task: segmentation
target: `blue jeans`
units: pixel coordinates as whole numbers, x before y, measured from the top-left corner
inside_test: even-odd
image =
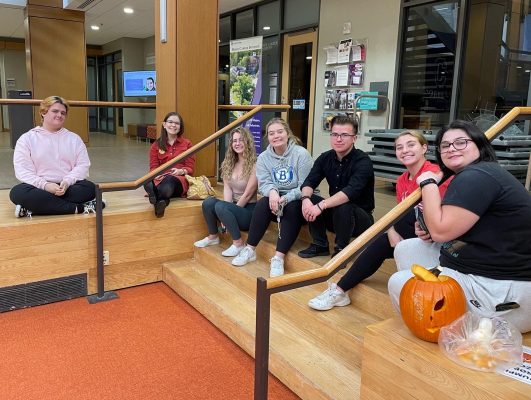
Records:
[[[237,240],[241,239],[241,230],[246,231],[249,229],[251,219],[256,203],[248,203],[245,207],[241,207],[231,202],[224,201],[216,198],[217,197],[209,197],[203,201],[202,206],[203,215],[207,224],[209,235],[218,234],[217,221],[220,221],[226,228],[230,234],[233,240]]]

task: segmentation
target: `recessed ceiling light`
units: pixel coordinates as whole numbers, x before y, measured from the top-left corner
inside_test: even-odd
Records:
[[[525,73],[530,73],[531,71],[531,70],[525,70]]]
[[[126,7],[123,9],[124,13],[129,14],[135,13],[134,12],[134,10],[130,7]]]
[[[521,69],[523,67],[521,66],[516,66],[517,69]]]
[[[271,27],[269,26],[264,26],[262,29],[266,31],[271,29]]]
[[[307,56],[306,58],[307,60],[311,60],[312,58],[312,56]]]
[[[91,29],[96,31],[101,29],[100,28],[98,25],[97,25],[91,25]]]

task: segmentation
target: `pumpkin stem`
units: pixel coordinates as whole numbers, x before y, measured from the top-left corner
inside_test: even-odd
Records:
[[[439,282],[439,281],[438,277],[431,272],[425,268],[417,264],[413,264],[412,267],[412,272],[415,276],[418,279],[422,281],[431,282]]]

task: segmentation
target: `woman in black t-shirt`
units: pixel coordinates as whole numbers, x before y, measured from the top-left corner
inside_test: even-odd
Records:
[[[417,239],[404,240],[395,248],[395,258],[399,272],[393,275],[389,282],[389,290],[393,304],[397,310],[400,290],[411,275],[410,268],[423,257],[424,267],[431,268],[440,264],[443,268],[442,274],[455,278],[464,290],[470,310],[484,317],[502,316],[523,332],[531,331],[531,197],[521,183],[497,163],[493,148],[483,133],[473,124],[462,121],[456,121],[441,131],[436,136],[437,159],[443,173],[448,176],[455,175],[442,200],[436,186],[443,176],[428,172],[421,174],[417,180],[421,188],[425,222],[429,232],[416,228]]]

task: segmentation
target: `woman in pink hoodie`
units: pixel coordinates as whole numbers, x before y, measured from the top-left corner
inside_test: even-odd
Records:
[[[16,178],[23,182],[10,189],[10,200],[16,205],[15,216],[73,214],[94,211],[95,201],[95,185],[86,179],[90,167],[90,163],[86,147],[81,138],[76,134],[64,128],[69,106],[65,99],[58,96],[52,96],[43,100],[39,107],[42,120],[42,126],[38,126],[23,134],[18,140],[15,148],[13,160]]]

